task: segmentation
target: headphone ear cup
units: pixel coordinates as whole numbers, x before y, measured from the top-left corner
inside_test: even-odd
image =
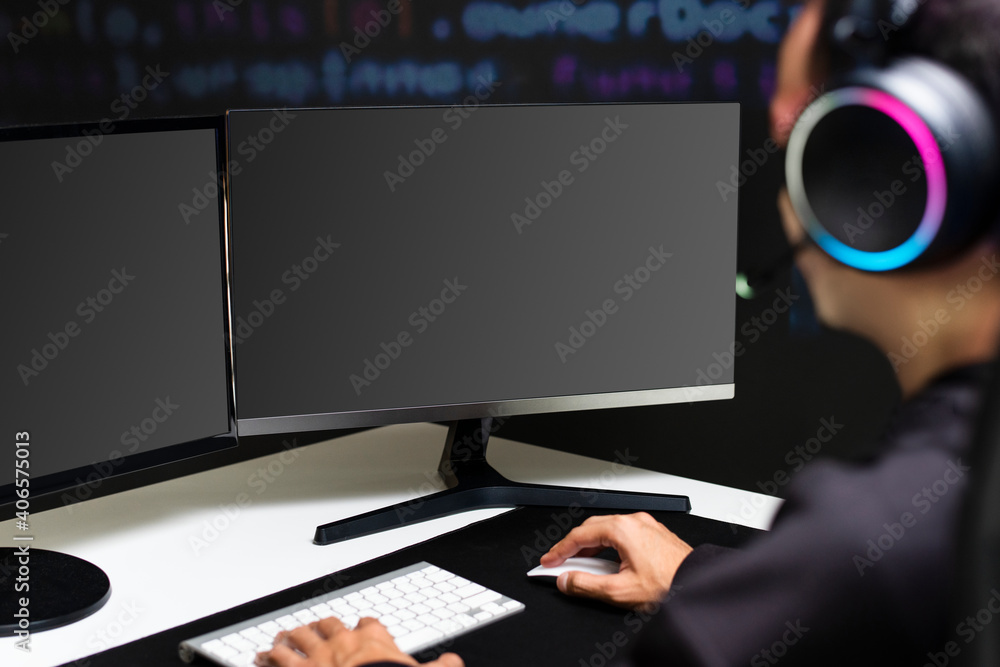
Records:
[[[831,257],[861,270],[880,271],[925,264],[948,257],[972,243],[990,227],[997,212],[997,197],[990,192],[998,179],[997,136],[992,114],[970,83],[942,65],[923,58],[906,58],[894,62],[884,69],[864,68],[851,73],[838,88],[823,95],[804,111],[790,135],[786,160],[786,178],[790,199],[807,232]]]

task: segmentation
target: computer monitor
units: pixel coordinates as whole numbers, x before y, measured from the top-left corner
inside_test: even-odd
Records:
[[[6,536],[0,564],[0,634],[46,630],[95,612],[110,596],[108,578],[98,569],[70,556],[35,548],[31,513],[103,495],[130,473],[235,445],[235,411],[228,318],[228,243],[217,176],[221,169],[223,117],[214,118],[124,122],[58,127],[15,128],[0,130],[0,200],[5,204],[0,224],[0,311],[4,312],[0,335],[0,431],[5,442],[0,463],[0,505],[8,519],[17,517],[15,536]]]
[[[440,469],[449,491],[316,529],[315,542],[324,544],[477,506],[579,503],[580,490],[518,485],[502,478],[485,464],[485,443],[499,421],[518,414],[731,398],[733,393],[737,200],[729,183],[739,152],[739,104],[604,104],[362,108],[232,111],[228,113],[230,200],[234,255],[233,318],[239,434],[248,435],[425,421],[452,421]],[[686,497],[611,493],[587,498],[592,507],[688,510]]]

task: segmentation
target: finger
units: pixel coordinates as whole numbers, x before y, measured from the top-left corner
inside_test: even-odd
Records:
[[[579,526],[570,531],[565,537],[554,545],[540,560],[543,565],[549,567],[561,564],[567,558],[579,554],[585,549],[592,555],[597,553],[605,547],[614,546],[610,538],[613,522],[609,521],[610,517],[591,517],[595,519],[605,519],[601,521],[593,521],[589,519]]]
[[[313,621],[306,626],[314,631],[320,638],[324,640],[328,639],[328,635],[320,628],[319,621]]]
[[[604,515],[589,518],[582,524],[571,531],[543,557],[542,564],[549,567],[563,563],[566,558],[578,554],[594,555],[606,548],[611,547],[621,551],[628,546],[629,530],[634,531],[635,524],[644,520],[644,515],[640,513],[631,515]],[[650,516],[649,520],[656,521]]]
[[[388,635],[388,630],[376,619],[372,617],[365,617],[360,619],[355,629],[357,631],[363,631],[369,635]]]
[[[596,575],[579,571],[572,571],[561,574],[557,579],[557,586],[560,591],[572,596],[592,598],[609,602],[615,602],[611,591],[615,585],[615,579],[620,575]]]
[[[464,667],[465,664],[461,657],[454,653],[444,653],[436,660],[429,663],[424,663],[424,667]]]
[[[278,643],[271,651],[258,654],[255,663],[264,667],[306,667],[307,663],[303,657],[290,647]]]
[[[543,555],[540,559],[539,563],[545,567],[555,567],[562,564],[567,558],[574,557],[590,557],[595,556],[603,551],[605,547],[599,546],[594,547],[582,548],[575,552],[557,556],[551,551]]]
[[[284,635],[278,640],[283,644],[299,650],[308,655],[318,646],[323,643],[323,640],[312,627],[304,626],[282,634]]]
[[[322,619],[314,624],[319,635],[326,639],[333,637],[337,632],[347,631],[346,627],[341,620],[332,616]]]
[[[255,656],[254,665],[258,667],[277,667],[277,663],[273,662],[270,658],[270,652],[260,652]]]

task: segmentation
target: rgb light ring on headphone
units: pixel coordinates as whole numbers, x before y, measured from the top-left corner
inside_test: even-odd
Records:
[[[790,136],[787,151],[787,163],[791,168],[786,170],[787,183],[793,203],[811,237],[831,256],[849,266],[868,271],[888,271],[908,264],[924,253],[934,240],[941,227],[947,203],[947,182],[943,159],[934,134],[918,114],[898,99],[884,92],[868,88],[848,87],[825,94],[805,111]],[[924,166],[927,182],[927,201],[922,219],[914,233],[905,241],[894,248],[878,252],[863,251],[845,244],[827,231],[818,220],[808,201],[805,191],[802,169],[805,147],[811,131],[823,118],[836,109],[852,105],[869,107],[888,116],[904,129],[916,146]]]

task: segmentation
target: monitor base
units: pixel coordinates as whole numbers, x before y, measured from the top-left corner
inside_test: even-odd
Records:
[[[84,618],[98,611],[110,599],[111,587],[107,575],[96,565],[71,555],[43,549],[29,548],[27,555],[15,548],[0,548],[0,577],[10,584],[4,587],[10,595],[0,596],[0,636],[12,636],[23,630],[33,633],[60,627]],[[21,627],[19,614],[27,613],[27,627]],[[21,604],[22,598],[29,603],[25,606]]]
[[[615,509],[633,511],[691,511],[690,500],[685,496],[585,489],[513,482],[500,475],[486,460],[486,448],[492,428],[492,418],[458,420],[451,423],[438,471],[448,488],[442,491],[402,503],[317,527],[314,538],[314,544],[326,545],[469,510],[524,505],[562,507],[577,505],[595,509]]]

